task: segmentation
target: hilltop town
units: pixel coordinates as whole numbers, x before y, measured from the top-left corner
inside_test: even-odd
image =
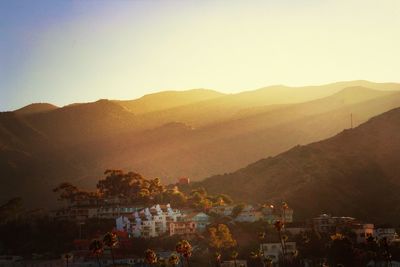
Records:
[[[1,266],[170,266],[219,266],[223,267],[254,266],[330,266],[334,264],[355,264],[351,266],[380,266],[386,264],[397,266],[400,255],[400,240],[394,227],[390,225],[375,225],[370,222],[363,222],[352,217],[324,214],[302,221],[296,221],[296,211],[291,208],[290,204],[283,201],[278,203],[235,203],[228,195],[209,195],[204,188],[191,188],[190,178],[179,178],[175,184],[164,186],[159,179],[147,179],[136,173],[117,170],[106,170],[104,179],[99,180],[96,192],[87,192],[67,183],[62,184],[53,190],[59,195],[60,207],[48,212],[30,212],[18,210],[18,200],[10,201],[1,207],[2,233],[7,243],[13,240],[14,244],[8,243],[7,254],[0,258]],[[48,244],[36,247],[35,254],[26,252],[33,248],[22,249],[15,236],[7,237],[11,233],[3,231],[17,231],[24,226],[26,235],[38,234],[42,231],[57,231],[41,241],[59,236],[58,246],[49,249]],[[54,224],[57,229],[35,229],[39,223],[50,226]]]

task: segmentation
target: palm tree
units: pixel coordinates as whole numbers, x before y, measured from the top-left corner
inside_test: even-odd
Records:
[[[102,254],[104,249],[103,244],[100,240],[93,240],[90,244],[89,249],[91,250],[92,254],[96,256],[99,267],[101,267],[100,259],[100,255]]]
[[[220,267],[221,261],[221,253],[217,252],[216,251],[215,256],[216,266],[219,267]]]
[[[261,262],[262,265],[265,266],[264,259],[263,261],[264,257],[264,253],[262,249],[261,249],[257,252],[252,251],[250,254],[250,257],[252,260]]]
[[[238,252],[237,251],[233,251],[231,255],[231,259],[232,258],[234,262],[234,266],[237,267],[237,262]]]
[[[384,253],[383,252],[386,262],[386,266],[390,267],[392,266],[391,255],[389,249],[389,243],[387,238],[385,237],[380,240],[380,246],[383,247]]]
[[[66,262],[66,267],[69,267],[69,260],[72,259],[73,255],[69,253],[65,253],[63,256],[63,258]]]
[[[113,247],[115,247],[118,243],[118,239],[116,234],[111,232],[108,232],[103,238],[103,243],[109,248],[112,258],[113,267],[114,265],[115,267],[115,263],[113,251]]]
[[[150,264],[148,265],[152,265],[156,263],[157,263],[157,257],[156,253],[152,250],[151,249],[147,249],[145,252],[145,257],[146,263]]]
[[[186,260],[187,266],[188,267],[190,267],[189,260],[192,254],[192,247],[190,243],[186,240],[182,240],[177,243],[176,248],[177,253],[178,253]]]
[[[282,249],[282,262],[284,267],[285,263],[285,254],[286,256],[285,241],[287,241],[283,239],[282,234],[282,228],[284,227],[284,223],[282,221],[278,220],[274,223],[274,225],[276,230],[277,230],[279,237]]]
[[[179,262],[180,262],[179,258],[180,257],[175,254],[171,254],[168,260],[169,265],[174,266],[178,266]]]
[[[263,265],[266,267],[272,267],[272,261],[271,257],[268,256],[264,258],[263,261]]]

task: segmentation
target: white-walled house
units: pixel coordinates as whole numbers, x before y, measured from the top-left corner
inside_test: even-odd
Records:
[[[232,205],[219,205],[221,206],[216,206],[211,208],[210,211],[210,213],[213,213],[217,215],[227,217],[227,216],[231,216],[234,208],[236,206]]]
[[[246,205],[242,210],[237,216],[234,220],[237,222],[254,222],[258,221],[262,219],[262,212],[258,210],[257,210],[251,205]]]
[[[169,223],[169,234],[170,236],[177,235],[189,235],[194,234],[196,233],[196,229],[197,227],[195,222],[191,221],[176,221],[178,222],[173,222]]]
[[[398,239],[399,238],[395,228],[389,228],[391,227],[385,228],[380,227],[374,230],[374,237],[375,237],[379,240],[385,238],[390,242],[391,242]]]
[[[351,227],[352,231],[356,234],[356,242],[359,243],[365,243],[368,237],[373,236],[374,234],[374,225],[372,224],[353,224]]]
[[[140,237],[147,238],[156,237],[165,234],[167,234],[170,230],[169,224],[183,219],[182,213],[178,210],[173,210],[170,205],[160,206],[158,204],[150,208],[146,208],[135,212],[129,216],[121,216],[116,219],[116,227],[118,231],[125,231],[134,236],[135,237]]]
[[[185,221],[191,221],[196,223],[196,230],[200,232],[201,232],[205,231],[207,227],[210,223],[210,216],[204,213],[205,212],[201,212],[199,213],[195,213],[185,216]]]
[[[227,261],[223,261],[220,265],[220,267],[247,267],[248,265],[247,266],[247,261],[245,260],[237,259],[236,262],[232,260]]]
[[[260,249],[263,253],[264,254],[264,258],[270,258],[274,264],[278,263],[280,258],[283,256],[282,247],[281,243],[264,243],[260,245]],[[287,242],[285,243],[286,247],[286,257],[291,257],[296,251],[296,242]]]

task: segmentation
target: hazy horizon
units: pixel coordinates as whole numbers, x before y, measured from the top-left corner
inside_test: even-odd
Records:
[[[94,101],[101,98],[114,99],[133,99],[151,93],[164,90],[180,90],[194,88],[207,88],[226,93],[232,93],[277,84],[296,86],[324,84],[340,81],[359,80],[370,80],[378,82],[399,82],[397,72],[400,56],[397,48],[400,44],[399,1],[341,1],[337,2],[301,1],[294,3],[290,1],[259,1],[248,3],[237,1],[204,1],[200,2],[158,1],[5,1],[0,3],[0,22],[2,34],[0,38],[0,110],[12,110],[36,102],[48,102],[60,106],[70,103]]]

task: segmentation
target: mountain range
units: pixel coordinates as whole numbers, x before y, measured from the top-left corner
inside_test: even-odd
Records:
[[[218,174],[232,172],[262,158],[275,156],[295,146],[307,144],[331,137],[351,126],[351,116],[355,127],[375,116],[400,106],[400,85],[389,83],[373,83],[365,81],[352,81],[319,86],[299,87],[273,86],[235,94],[224,94],[212,90],[198,89],[178,92],[172,91],[151,94],[135,100],[101,100],[90,103],[81,103],[60,107],[45,103],[33,104],[15,111],[0,113],[0,166],[2,170],[0,191],[3,200],[16,195],[27,197],[31,205],[48,205],[47,198],[52,197],[51,188],[65,180],[86,188],[93,188],[105,169],[114,168],[136,171],[150,177],[159,177],[166,183],[175,182],[178,177],[186,176],[195,181]]]

